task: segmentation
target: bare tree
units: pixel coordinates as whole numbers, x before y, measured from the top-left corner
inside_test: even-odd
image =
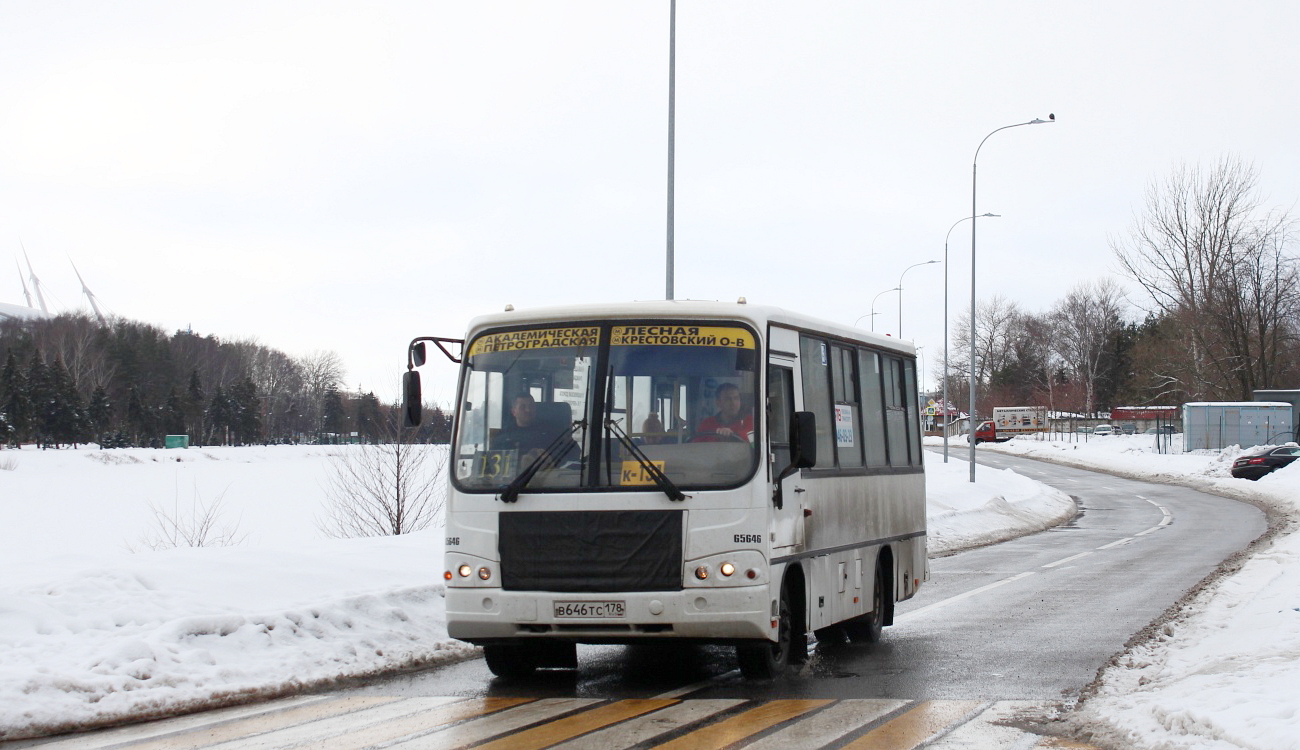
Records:
[[[1124,324],[1125,301],[1122,289],[1113,279],[1104,278],[1094,282],[1083,282],[1072,288],[1063,299],[1057,302],[1049,316],[1053,334],[1050,339],[1052,348],[1077,385],[1081,388],[1084,399],[1079,406],[1086,415],[1095,413],[1098,384],[1113,355],[1113,344]]]
[[[1300,321],[1300,275],[1291,247],[1293,223],[1287,212],[1261,209],[1256,169],[1234,157],[1224,157],[1207,170],[1179,166],[1163,183],[1153,182],[1148,188],[1144,213],[1136,218],[1127,238],[1110,241],[1124,271],[1144,288],[1162,322],[1176,327],[1182,346],[1166,348],[1168,359],[1156,365],[1155,380],[1185,398],[1248,399],[1253,389],[1275,385],[1294,352]]]
[[[217,496],[211,503],[203,501],[196,486],[193,499],[188,508],[182,509],[178,499],[174,499],[171,511],[149,503],[154,519],[153,527],[140,540],[141,547],[155,551],[184,547],[202,547],[237,546],[248,536],[238,532],[239,521],[232,523],[221,523],[223,494]],[[128,545],[128,550],[137,551],[134,547]]]
[[[259,344],[254,339],[241,343],[247,348],[246,361],[250,377],[259,392],[265,399],[264,427],[269,435],[277,435],[285,432],[285,424],[291,424],[296,397],[302,395],[305,380],[303,367],[299,363],[282,352]]]
[[[99,342],[106,327],[83,313],[61,314],[40,327],[33,327],[33,337],[38,349],[59,358],[63,361],[76,388],[80,392],[89,394],[96,386],[107,386],[116,371],[116,366],[110,362]]]
[[[987,387],[992,381],[994,374],[1006,370],[1013,360],[1015,353],[1015,342],[1022,333],[1024,313],[1016,303],[996,294],[992,299],[979,302],[976,307],[975,377],[981,401],[987,400]],[[968,312],[958,316],[954,329],[951,353],[953,374],[962,373],[964,378],[970,375],[970,317]],[[976,407],[984,413],[989,405],[981,403]]]
[[[448,461],[448,450],[444,447],[416,441],[414,431],[388,425],[388,442],[343,447],[331,455],[332,474],[327,489],[328,504],[325,516],[317,525],[326,536],[342,538],[396,535],[422,530],[436,521],[442,509],[445,496],[443,482]]]
[[[341,357],[336,352],[317,350],[301,358],[297,362],[301,369],[305,399],[304,411],[310,420],[311,429],[318,433],[323,429],[324,401],[326,394],[332,390],[338,390],[342,387],[345,370]]]

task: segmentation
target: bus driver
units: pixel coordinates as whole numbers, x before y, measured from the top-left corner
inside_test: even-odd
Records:
[[[752,414],[741,415],[741,399],[739,386],[731,383],[724,383],[718,387],[715,397],[716,413],[701,420],[697,428],[692,442],[720,442],[729,440],[747,442],[752,438],[754,427]]]
[[[566,425],[556,425],[541,424],[536,415],[537,410],[536,401],[532,395],[524,393],[514,397],[510,411],[511,419],[494,438],[494,446],[498,449],[517,449],[522,467],[538,457],[556,439],[562,439],[566,444],[557,446],[556,456],[572,457],[569,453],[574,446],[571,438],[559,438],[570,427]]]

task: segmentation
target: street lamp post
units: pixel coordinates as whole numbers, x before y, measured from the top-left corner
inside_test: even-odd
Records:
[[[884,294],[895,291],[900,291],[901,287],[890,288],[877,294],[872,300],[870,316],[871,316],[872,325],[871,329],[874,333],[874,318],[876,314],[873,308],[877,299]]]
[[[939,263],[941,262],[937,260],[931,260],[910,266],[904,270],[900,277],[899,283],[897,288],[899,292],[899,305],[898,328],[898,338],[902,340],[902,280],[907,271],[920,266]]]
[[[1003,130],[1028,125],[1044,124],[1055,121],[1054,114],[1049,114],[1048,121],[1037,118],[1030,121],[1019,123],[998,128],[986,135],[977,148],[972,163],[972,212],[971,288],[970,327],[969,422],[968,428],[969,460],[969,480],[972,484],[975,480],[975,446],[976,414],[975,410],[976,396],[975,344],[976,312],[976,225],[976,209],[977,164],[979,152],[986,141],[994,134]]]
[[[945,238],[944,261],[944,362],[943,370],[944,374],[942,391],[944,419],[944,448],[943,452],[944,463],[948,463],[949,441],[948,407],[950,402],[948,392],[949,366],[949,334],[948,330],[949,314],[948,303],[949,299],[948,286],[948,242],[952,231],[963,221],[972,220],[971,216],[961,218],[951,226]],[[979,217],[999,217],[999,215],[991,213],[985,213]]]
[[[675,0],[670,1],[670,45],[669,68],[668,137],[667,204],[666,271],[666,300],[674,300],[675,253],[674,242],[674,205],[675,91]]]

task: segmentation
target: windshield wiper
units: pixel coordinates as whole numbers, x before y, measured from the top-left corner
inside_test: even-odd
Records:
[[[524,468],[502,491],[499,497],[503,502],[510,503],[516,502],[520,493],[523,489],[542,468],[552,464],[559,464],[563,459],[577,444],[573,439],[573,434],[579,427],[585,427],[586,421],[573,421],[567,431],[562,429],[539,455]]]
[[[605,425],[618,439],[621,445],[633,456],[659,489],[665,493],[671,501],[684,501],[687,497],[667,476],[661,469],[648,458],[613,419],[605,419]]]

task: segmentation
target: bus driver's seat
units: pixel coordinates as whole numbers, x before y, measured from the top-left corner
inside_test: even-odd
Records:
[[[567,434],[572,424],[572,409],[570,404],[566,402],[538,402],[535,406],[535,418],[536,422],[546,435],[553,437],[562,433]]]

